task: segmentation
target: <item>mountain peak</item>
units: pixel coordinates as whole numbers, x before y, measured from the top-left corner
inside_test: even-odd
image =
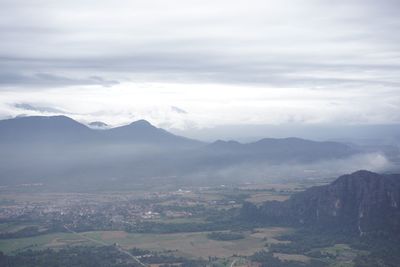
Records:
[[[377,173],[365,170],[359,170],[350,174],[340,176],[339,178],[335,180],[332,184],[338,184],[357,183],[366,183],[373,181],[378,180],[384,176],[382,176]]]
[[[138,120],[133,122],[128,125],[132,126],[147,127],[157,128],[156,127],[146,120],[142,119],[140,120]]]
[[[22,142],[49,143],[73,141],[81,140],[87,137],[91,130],[86,126],[66,116],[59,115],[57,116],[34,116],[20,117],[12,119],[0,121],[0,139],[4,142]]]
[[[57,126],[59,127],[61,125],[66,126],[77,125],[86,127],[85,126],[71,118],[64,115],[57,115],[55,116],[30,116],[16,117],[16,118],[3,121],[4,122],[6,122],[21,125],[30,125],[40,127],[38,126],[51,125]]]
[[[366,170],[358,170],[358,171],[351,173],[350,176],[363,176],[372,175],[376,176],[378,175],[377,173]]]

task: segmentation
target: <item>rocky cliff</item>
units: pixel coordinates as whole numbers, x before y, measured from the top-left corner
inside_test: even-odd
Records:
[[[366,171],[358,171],[349,175],[345,175],[340,177],[329,185],[314,187],[293,195],[289,200],[282,202],[267,202],[260,206],[256,207],[248,203],[243,207],[243,215],[266,222],[275,223],[285,223],[295,225],[300,225],[330,229],[341,230],[352,233],[363,235],[370,233],[400,233],[400,175],[382,175]]]

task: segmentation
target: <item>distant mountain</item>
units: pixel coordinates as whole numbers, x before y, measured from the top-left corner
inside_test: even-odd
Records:
[[[308,227],[318,227],[330,231],[338,231],[362,235],[373,233],[385,233],[400,234],[400,174],[392,175],[382,175],[367,171],[358,171],[349,175],[345,175],[340,177],[329,185],[319,186],[310,188],[302,192],[292,195],[289,200],[282,202],[273,201],[265,203],[258,207],[248,203],[243,207],[242,212],[244,217],[252,220],[256,219],[266,222],[284,222],[293,225],[302,225]]]
[[[81,184],[85,181],[89,187],[109,181],[119,180],[121,185],[128,180],[135,181],[151,176],[169,175],[178,171],[181,160],[177,160],[171,156],[204,145],[201,142],[174,135],[155,127],[146,121],[141,120],[122,127],[100,130],[92,129],[66,116],[36,117],[24,117],[0,121],[0,180],[0,184],[31,183],[35,182],[71,185]]]
[[[123,143],[128,144],[163,144],[180,145],[184,146],[189,145],[201,144],[201,142],[174,135],[164,130],[155,127],[148,122],[143,120],[137,121],[125,126],[99,131],[90,128],[66,116],[30,116],[4,120],[0,120],[0,143],[7,144],[22,144],[26,146],[30,144],[47,144],[56,145],[57,143],[62,144],[74,142],[81,144],[87,144],[96,143],[97,145],[115,143],[119,144]],[[99,122],[94,122],[90,126],[104,127],[106,124]]]
[[[317,142],[295,138],[275,139],[263,139],[257,142],[244,144],[233,141],[219,141],[209,144],[175,135],[154,126],[143,119],[124,126],[99,130],[90,128],[66,116],[38,117],[24,117],[0,121],[0,184],[41,182],[45,183],[60,182],[71,184],[73,180],[80,184],[84,181],[91,185],[109,181],[114,185],[116,180],[121,185],[130,182],[144,181],[147,183],[149,177],[181,177],[187,181],[207,183],[217,183],[223,180],[232,182],[244,179],[261,179],[265,177],[260,169],[269,168],[269,175],[283,174],[288,164],[306,164],[338,159],[345,159],[360,152],[354,147],[336,142]]]
[[[286,162],[290,161],[303,162],[313,161],[327,159],[343,158],[354,154],[360,152],[358,149],[349,145],[337,142],[319,142],[301,139],[299,138],[284,138],[280,139],[270,138],[266,138],[255,142],[244,144],[234,141],[223,141],[219,140],[209,145],[206,149],[210,154],[214,154],[216,156],[241,160],[241,159],[256,160],[275,162]]]
[[[0,120],[0,143],[7,144],[21,144],[26,145],[40,143],[50,143],[52,144],[57,143],[74,142],[72,141],[78,142],[89,139],[93,133],[91,129],[80,123],[66,116],[31,116],[27,117],[19,117],[12,119]]]
[[[123,142],[132,142],[142,144],[148,143],[152,143],[162,145],[174,146],[179,145],[194,146],[198,146],[202,144],[202,142],[191,139],[186,138],[172,134],[160,128],[157,128],[145,120],[139,120],[127,125],[110,129],[106,131],[103,131],[103,135],[107,137],[109,141],[110,139],[118,143]]]

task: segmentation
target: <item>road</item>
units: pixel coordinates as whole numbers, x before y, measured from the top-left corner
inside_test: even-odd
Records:
[[[107,246],[111,245],[102,241],[94,239],[86,236],[80,233],[74,231],[70,229],[65,225],[64,224],[64,228],[69,232],[87,240],[101,245]],[[144,263],[139,260],[136,256],[132,255],[129,251],[125,250],[118,245],[115,245],[115,246],[120,252],[125,254],[134,260],[139,264],[144,267],[148,267]],[[232,267],[232,265],[230,266]]]
[[[234,260],[233,260],[230,266],[231,267],[235,266],[233,265],[239,260],[236,259]]]

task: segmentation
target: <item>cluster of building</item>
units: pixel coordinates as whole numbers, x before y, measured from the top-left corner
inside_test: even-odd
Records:
[[[57,199],[53,199],[46,201],[28,202],[12,203],[0,206],[0,222],[34,221],[49,225],[54,223],[67,224],[73,227],[95,225],[99,228],[109,227],[116,223],[133,223],[145,220],[153,220],[165,218],[181,218],[193,216],[191,212],[173,209],[174,206],[178,206],[193,205],[198,202],[190,201],[182,198],[183,191],[148,195],[141,199],[126,197],[125,199],[117,198],[103,198],[99,196],[91,198],[86,195],[82,195],[78,194]],[[160,205],[161,202],[172,198],[171,205]]]

